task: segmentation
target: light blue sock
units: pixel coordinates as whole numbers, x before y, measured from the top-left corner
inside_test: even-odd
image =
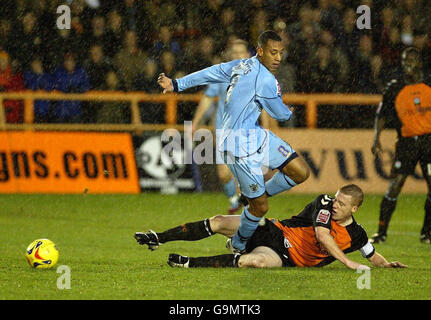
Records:
[[[265,183],[265,188],[268,195],[273,196],[284,191],[286,191],[290,189],[295,186],[296,186],[296,183],[286,175],[279,171],[269,180]]]
[[[223,185],[224,191],[227,197],[229,198],[233,197],[236,193],[236,187],[235,180],[232,178],[231,180]]]
[[[240,220],[240,224],[237,232],[232,239],[232,245],[241,251],[245,249],[245,245],[248,240],[253,234],[257,228],[262,217],[257,217],[253,215],[248,211],[246,207],[244,207]]]

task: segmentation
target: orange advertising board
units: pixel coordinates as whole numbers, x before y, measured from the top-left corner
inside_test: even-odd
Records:
[[[346,184],[354,183],[360,186],[367,193],[385,193],[389,185],[389,178],[397,132],[393,130],[384,130],[381,135],[381,141],[384,152],[377,158],[370,152],[373,141],[374,131],[369,129],[351,129],[347,130],[331,129],[282,129],[274,132],[280,137],[289,143],[297,152],[303,156],[311,170],[309,179],[288,192],[293,193],[311,193],[336,192],[338,188]],[[418,164],[415,175],[409,176],[402,190],[403,193],[427,193],[426,181],[421,177],[422,173]]]
[[[131,136],[125,133],[44,132],[0,132],[0,193],[139,193],[138,179]]]

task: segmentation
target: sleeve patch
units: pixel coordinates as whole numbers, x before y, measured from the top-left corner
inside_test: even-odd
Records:
[[[331,213],[327,210],[321,209],[323,210],[320,210],[317,216],[316,221],[318,223],[320,223],[327,224],[329,220]]]
[[[370,242],[368,242],[360,249],[361,255],[365,258],[369,258],[373,254],[375,250],[373,246]]]
[[[278,81],[276,80],[277,91],[277,95],[281,95],[281,87]]]

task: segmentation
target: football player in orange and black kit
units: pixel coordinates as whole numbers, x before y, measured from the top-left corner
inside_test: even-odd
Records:
[[[369,241],[365,230],[356,222],[352,215],[357,212],[363,200],[363,192],[357,185],[348,185],[339,189],[334,198],[327,195],[320,195],[303,209],[301,213],[289,219],[282,220],[262,218],[261,223],[247,243],[245,254],[227,254],[205,257],[189,257],[176,254],[170,254],[168,260],[169,265],[177,267],[280,267],[321,267],[338,260],[350,269],[369,269],[369,267],[356,262],[349,259],[346,254],[357,250],[375,266],[393,268],[402,268],[406,266],[399,262],[389,262],[382,256],[376,252],[373,246]],[[152,231],[135,233],[135,238],[141,245],[146,244],[152,251],[165,242],[181,240],[190,241],[199,240],[218,233],[228,237],[228,247],[230,247],[230,239],[237,231],[240,221],[240,216],[222,215],[200,221],[184,224],[160,233]]]
[[[418,161],[421,167],[422,172],[428,188],[428,192],[425,203],[425,216],[423,226],[421,230],[420,241],[424,243],[431,243],[431,75],[425,74],[422,69],[422,61],[420,52],[415,47],[409,47],[402,52],[401,59],[403,74],[400,78],[391,80],[383,92],[383,99],[378,108],[376,114],[374,139],[371,151],[376,155],[381,152],[380,134],[386,124],[396,128],[398,135],[395,150],[395,156],[392,167],[390,184],[381,202],[378,232],[369,240],[373,243],[380,243],[386,240],[389,223],[396,206],[398,196],[408,176],[413,174]]]

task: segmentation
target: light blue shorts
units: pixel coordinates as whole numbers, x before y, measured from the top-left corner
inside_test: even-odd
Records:
[[[267,131],[268,133],[267,139],[258,151],[245,157],[236,157],[228,152],[224,152],[224,161],[228,166],[234,176],[239,183],[241,192],[248,198],[257,198],[264,194],[265,190],[264,173],[265,168],[280,170],[291,161],[299,156],[297,154],[289,144],[274,134],[270,131]]]

